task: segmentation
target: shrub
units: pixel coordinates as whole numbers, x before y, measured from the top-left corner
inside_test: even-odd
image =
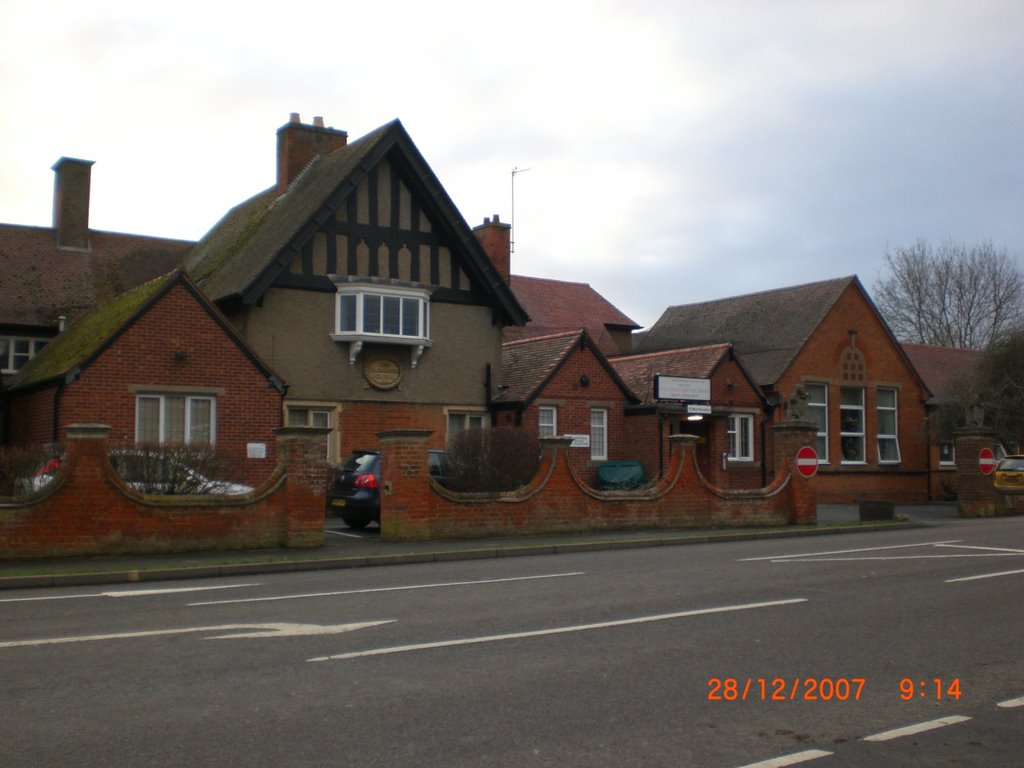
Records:
[[[468,429],[461,432],[450,441],[444,467],[447,487],[455,491],[470,492],[501,492],[514,490],[528,484],[536,473],[539,463],[539,442],[536,436],[528,431],[509,427],[498,427],[489,429]]]
[[[228,465],[214,447],[207,445],[165,444],[131,444],[113,447],[109,453],[112,466],[125,483],[134,489],[144,493],[167,495],[225,493],[223,478]]]

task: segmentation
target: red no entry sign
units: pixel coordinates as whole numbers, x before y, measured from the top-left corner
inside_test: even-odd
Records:
[[[996,463],[995,457],[993,451],[988,447],[980,449],[978,460],[979,469],[985,476],[989,475],[994,471]]]
[[[798,451],[796,455],[796,463],[798,472],[805,478],[809,478],[815,475],[818,470],[818,457],[814,448],[810,446],[803,446]]]

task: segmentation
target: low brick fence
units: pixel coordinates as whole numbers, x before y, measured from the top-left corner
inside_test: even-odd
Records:
[[[379,433],[382,459],[381,539],[394,541],[661,528],[763,526],[816,523],[816,498],[814,482],[795,473],[795,455],[801,446],[814,444],[816,427],[806,422],[787,422],[774,426],[775,466],[782,468],[765,489],[728,491],[714,488],[701,476],[694,453],[697,438],[686,434],[670,437],[670,459],[664,476],[650,487],[633,491],[598,491],[584,484],[568,463],[569,438],[543,438],[541,466],[532,483],[519,491],[502,494],[459,494],[448,491],[430,480],[427,463],[427,443],[431,431],[403,430]]]
[[[140,494],[125,485],[109,462],[109,428],[103,425],[78,424],[68,426],[64,461],[54,481],[44,489],[28,496],[0,499],[0,557],[8,558],[290,547],[316,547],[324,544],[326,461],[324,435],[327,430],[299,427],[275,430],[278,467],[264,483],[245,496],[160,496]]]
[[[994,475],[984,475],[979,464],[979,457],[983,449],[993,449],[996,443],[996,434],[984,427],[973,426],[960,429],[956,437],[956,478],[958,514],[962,517],[982,517],[1024,515],[1024,491],[999,491],[994,486]]]

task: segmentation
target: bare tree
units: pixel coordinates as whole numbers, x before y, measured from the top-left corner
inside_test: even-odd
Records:
[[[1024,327],[1024,274],[1016,260],[1010,258],[1005,248],[998,249],[989,241],[968,245],[946,240],[935,249],[923,238],[911,245],[883,254],[890,276],[875,283],[874,294],[876,304],[898,338],[904,341],[974,349],[984,348],[1007,333]]]

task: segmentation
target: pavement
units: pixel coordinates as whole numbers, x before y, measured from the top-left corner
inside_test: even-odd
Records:
[[[904,522],[860,523],[858,505],[819,505],[817,524],[774,528],[738,528],[626,531],[422,542],[381,542],[376,528],[352,532],[338,517],[325,519],[325,545],[321,548],[190,552],[144,555],[125,555],[9,560],[0,561],[0,589],[124,583],[294,571],[334,569],[618,549],[816,535],[863,533],[897,528],[934,525],[957,517],[955,504],[896,506],[897,519]]]

